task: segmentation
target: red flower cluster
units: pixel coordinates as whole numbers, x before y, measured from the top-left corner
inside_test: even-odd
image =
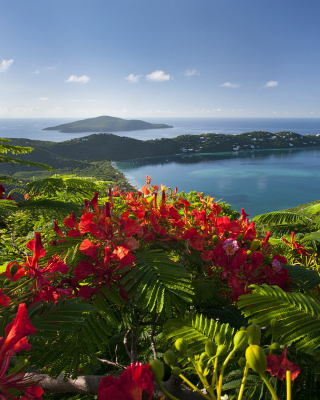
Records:
[[[270,232],[261,240],[257,240],[254,222],[249,222],[248,216],[242,208],[241,218],[232,222],[227,216],[221,216],[221,206],[210,197],[204,198],[200,195],[200,204],[194,205],[181,197],[176,198],[177,188],[168,202],[167,189],[161,185],[160,194],[158,185],[151,185],[151,178],[147,176],[146,184],[138,195],[120,192],[116,187],[113,195],[109,190],[109,199],[103,210],[99,209],[97,192],[91,201],[85,203],[85,211],[78,222],[73,212],[64,222],[68,237],[85,237],[79,249],[87,258],[79,263],[74,270],[74,278],[68,282],[81,297],[88,298],[103,286],[117,285],[121,291],[119,270],[129,265],[134,268],[134,253],[141,245],[156,241],[164,241],[170,246],[171,241],[189,241],[191,247],[201,252],[201,256],[204,261],[204,271],[209,275],[220,274],[221,280],[233,290],[233,300],[237,300],[239,296],[249,292],[248,285],[265,283],[286,289],[289,278],[287,270],[280,264],[286,264],[287,260],[279,254],[272,254],[272,246],[268,243]],[[125,211],[118,215],[114,212],[114,196],[120,196],[125,206]],[[61,237],[67,238],[55,222],[55,231]],[[94,211],[90,213],[89,204]],[[158,203],[158,195],[162,196]]]
[[[144,389],[149,395],[148,399],[151,400],[153,392],[153,384],[152,373],[149,369],[149,364],[144,365],[140,363],[129,365],[126,370],[121,373],[118,380],[112,376],[107,376],[102,379],[98,389],[98,400],[109,400],[113,399],[122,400],[141,400]]]
[[[267,357],[267,369],[265,370],[269,371],[272,376],[276,376],[281,380],[285,378],[286,378],[286,371],[291,371],[291,380],[293,380],[297,377],[300,372],[300,368],[294,363],[289,361],[287,358],[287,345],[285,345],[285,347],[281,356],[269,355]]]
[[[4,338],[0,338],[0,399],[17,399],[10,393],[10,389],[15,389],[21,391],[27,390],[22,399],[42,400],[43,390],[38,386],[34,386],[38,382],[33,381],[21,371],[5,376],[9,366],[12,355],[22,350],[29,350],[31,347],[27,340],[26,336],[32,334],[36,334],[36,330],[30,322],[28,317],[25,304],[23,302],[19,307],[15,320],[6,327]]]
[[[69,295],[72,293],[71,289],[66,289],[56,286],[52,286],[52,282],[56,279],[56,273],[68,273],[69,268],[58,256],[54,256],[52,259],[48,260],[46,266],[39,265],[39,259],[45,256],[45,250],[42,245],[40,233],[35,232],[35,239],[30,240],[27,245],[27,248],[33,252],[33,256],[28,256],[25,263],[21,265],[12,262],[7,266],[6,270],[2,275],[15,282],[24,276],[29,276],[32,278],[33,282],[30,288],[30,292],[33,293],[33,303],[43,300],[44,301],[51,301],[55,303],[57,299],[64,295]],[[1,293],[0,294],[0,304],[5,305],[10,301],[9,297]]]

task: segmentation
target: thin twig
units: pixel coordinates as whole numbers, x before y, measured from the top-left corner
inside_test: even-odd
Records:
[[[183,254],[182,259],[180,265],[180,267],[183,267],[184,263],[185,263],[186,257],[189,251],[189,240],[187,240],[186,244],[186,248]]]
[[[128,330],[125,335],[124,338],[123,342],[126,350],[127,354],[131,360],[131,352],[128,345],[128,335],[130,334],[131,330]]]
[[[96,359],[101,362],[104,363],[108,363],[106,364],[112,365],[118,368],[125,369],[126,369],[126,367],[120,364],[109,361],[110,360],[101,359],[97,357]]]
[[[154,359],[158,358],[157,357],[157,354],[154,341],[154,336],[155,330],[153,325],[151,329],[151,330],[148,336],[150,341],[152,351]]]
[[[136,332],[136,328],[134,328],[131,332],[132,337],[131,352],[130,359],[131,357],[131,363],[133,363],[133,364],[137,362],[137,349]]]

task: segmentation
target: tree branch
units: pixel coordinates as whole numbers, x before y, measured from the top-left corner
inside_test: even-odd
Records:
[[[70,379],[64,380],[64,375],[60,374],[56,379],[52,378],[45,374],[41,374],[32,376],[34,380],[40,380],[39,384],[46,393],[74,393],[92,395],[97,394],[100,382],[103,376],[94,375],[80,376],[76,380]],[[203,400],[202,396],[192,391],[184,390],[181,387],[181,378],[172,376],[167,382],[163,383],[163,385],[172,395],[180,399],[187,400]],[[159,400],[164,394],[154,381],[154,390],[152,400]]]

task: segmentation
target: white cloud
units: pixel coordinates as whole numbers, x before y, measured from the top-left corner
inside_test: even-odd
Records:
[[[279,85],[280,84],[276,81],[268,81],[265,85],[264,87],[275,87]]]
[[[84,75],[79,77],[76,75],[72,75],[64,82],[74,82],[84,84],[90,81],[90,77],[89,77],[86,75]]]
[[[0,61],[0,72],[6,72],[8,68],[12,65],[13,61],[13,59],[9,59],[11,60],[4,60]]]
[[[196,68],[192,68],[194,69],[187,69],[184,73],[185,76],[190,77],[196,75],[200,75]]]
[[[211,111],[215,112],[219,112],[222,111],[221,108],[217,108],[219,109],[214,109]]]
[[[137,83],[142,76],[143,75],[138,75],[130,74],[124,79],[127,80],[133,83]]]
[[[146,80],[160,82],[167,81],[171,79],[170,75],[169,74],[165,74],[164,71],[158,70],[155,71],[145,76]]]
[[[238,84],[229,82],[226,82],[222,84],[221,83],[220,87],[227,87],[234,88],[238,88],[242,85],[240,84]]]
[[[46,101],[50,99],[47,97],[41,97],[40,100],[42,101]]]
[[[40,70],[36,70],[35,72],[34,70],[34,74],[39,74],[40,72]]]

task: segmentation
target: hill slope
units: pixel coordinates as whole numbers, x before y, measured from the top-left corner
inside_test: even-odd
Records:
[[[86,119],[60,125],[53,127],[44,128],[43,130],[57,130],[61,132],[68,133],[95,132],[107,132],[126,131],[141,130],[150,129],[171,128],[173,127],[165,124],[154,124],[139,120],[127,120],[119,118],[107,116],[101,116],[99,117]]]

